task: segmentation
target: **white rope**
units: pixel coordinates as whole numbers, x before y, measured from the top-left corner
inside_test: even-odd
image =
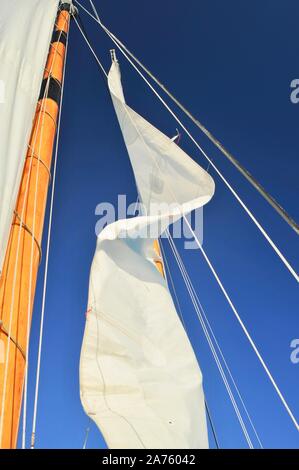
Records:
[[[299,430],[298,424],[285,399],[275,381],[272,375],[264,361],[247,329],[244,324],[237,311],[227,292],[224,287],[210,261],[202,247],[185,214],[183,214],[183,217],[204,257],[209,266],[221,289],[233,312],[236,317],[260,362],[276,391],[285,408],[296,427]],[[128,116],[135,128],[143,142],[151,157],[151,154],[146,143],[143,138],[143,137],[138,128],[132,119],[130,114],[127,112],[127,108],[123,105],[126,112]],[[175,202],[177,202],[176,198],[172,190],[172,188],[167,185],[167,189],[171,194]],[[158,168],[159,168],[158,162],[154,161]]]
[[[94,57],[101,69],[105,76],[107,77],[107,74],[102,64],[98,58],[98,57],[95,52],[86,36],[83,31],[78,22],[75,16],[73,16],[73,17],[78,28],[86,42]]]
[[[243,330],[253,349],[270,380],[287,412],[295,425],[296,429],[299,430],[299,426],[297,421],[292,412],[274,379],[249,333],[238,313],[235,307],[216,272],[201,245],[188,220],[184,214],[183,216],[190,230],[205,259],[209,266],[221,289],[232,310]],[[297,281],[299,279],[298,275],[283,256],[276,246],[257,221],[253,215],[230,185],[211,160],[202,149],[190,133],[181,122],[176,115],[166,103],[159,94],[122,49],[115,41],[113,38],[111,38],[118,48],[155,94],[185,131],[190,138],[206,158],[237,199],[248,214],[257,225],[270,244],[281,258]],[[90,16],[92,16],[108,34],[107,29],[100,21],[88,12]],[[133,121],[132,121],[141,138],[142,136]],[[82,6],[78,1],[77,3]]]
[[[187,327],[185,323],[184,318],[179,300],[176,289],[166,255],[163,245],[162,239],[160,245],[164,265],[165,277],[166,277],[168,286],[169,286],[168,279],[169,278],[176,303],[178,314],[187,335],[188,335]],[[216,433],[215,427],[208,406],[206,396],[205,398],[205,404],[212,431],[217,448],[220,448],[218,439]],[[197,295],[191,282],[190,278],[189,278],[192,288],[196,297]],[[167,228],[168,235],[167,233],[167,238],[171,236]],[[234,384],[236,388],[235,382],[233,381]],[[179,268],[180,270],[180,266],[178,264]],[[226,361],[225,363],[227,368]],[[168,241],[170,243],[169,238]],[[183,263],[184,269],[185,267]],[[186,270],[187,276],[188,274]],[[178,254],[180,257],[179,253]],[[212,333],[213,335],[213,330]],[[244,402],[243,405],[244,407]]]
[[[181,322],[187,334],[187,328],[184,319],[180,303],[178,297],[173,279],[166,255],[163,245],[161,241],[160,245],[162,256],[163,261],[166,267],[165,272],[166,280],[169,276],[169,278],[174,295],[176,302],[177,308]],[[168,231],[169,235],[171,234]]]
[[[235,400],[225,376],[225,374],[223,378],[223,369],[219,361],[220,360],[215,359],[218,366],[221,367],[223,380],[227,389],[234,408],[242,429],[247,442],[250,448],[253,448],[253,446],[249,436],[244,422],[240,413],[237,405],[235,401]],[[95,53],[87,40],[85,34],[84,37],[90,48],[92,50],[93,54],[97,60],[98,62],[98,59]],[[182,316],[181,319],[184,325],[184,321]],[[139,198],[138,196],[136,203],[136,205]],[[198,309],[195,305],[195,309],[198,310]],[[80,27],[80,31],[83,33]],[[192,299],[192,300],[194,304],[194,299]],[[191,294],[191,299],[192,297],[192,292]],[[167,283],[167,279],[166,277],[166,281]],[[138,128],[137,131],[139,131]],[[214,351],[215,353],[215,348]]]
[[[22,222],[24,218],[25,208],[25,202],[27,198],[30,176],[31,176],[32,160],[34,159],[30,159],[28,175],[26,183],[24,198],[20,219],[20,223],[18,231],[18,236],[16,254],[16,260],[14,270],[13,282],[12,289],[12,298],[10,307],[9,324],[7,340],[7,348],[5,360],[5,366],[3,386],[2,401],[1,405],[0,428],[0,446],[2,442],[3,427],[4,421],[4,410],[6,393],[8,373],[8,367],[10,351],[10,343],[12,328],[12,321],[15,295],[16,281],[18,266],[20,247],[20,243],[22,230]],[[32,147],[33,154],[35,150],[36,139],[36,135],[34,144]],[[43,100],[46,96],[48,86],[46,85]],[[38,122],[37,127],[39,127],[41,113],[39,114]],[[25,357],[25,361],[27,362],[27,357]],[[42,110],[44,105],[42,104]]]
[[[245,438],[249,447],[249,448],[253,449],[253,445],[249,435],[247,429],[232,391],[227,379],[221,363],[210,336],[203,319],[202,315],[191,288],[190,284],[186,275],[184,271],[181,267],[179,259],[176,252],[173,248],[171,236],[168,239],[175,258],[179,267],[181,273],[190,297],[192,303],[202,328],[211,351],[220,374],[228,394],[237,417]]]
[[[184,214],[183,216],[189,229],[193,236],[195,241],[202,253],[219,286],[239,323],[248,340],[260,362],[267,375],[271,382],[282,403],[294,424],[297,430],[299,430],[299,426],[297,421],[282,393],[261,355],[253,340],[236,309],[232,301],[218,275],[206,253],[191,226],[186,216]]]
[[[299,430],[298,424],[294,416],[281,392],[274,379],[257,348],[254,342],[240,317],[235,307],[216,272],[201,245],[185,214],[182,215],[187,224],[195,240],[211,270],[232,310],[243,330],[261,364],[268,376],[277,393],[285,408],[295,425],[298,430]],[[125,105],[122,103],[124,109],[135,128],[140,138],[141,138],[150,157],[153,158],[151,153],[139,129],[132,118]],[[174,201],[178,203],[174,193],[169,185],[166,185],[166,188],[172,196]],[[158,163],[153,159],[154,164],[160,169]]]
[[[33,264],[35,237],[36,211],[37,207],[38,189],[39,174],[40,164],[40,156],[41,146],[43,138],[44,122],[45,113],[43,113],[42,123],[41,130],[41,137],[39,142],[39,146],[37,156],[37,167],[35,181],[33,214],[32,231],[30,254],[29,284],[28,293],[27,321],[26,330],[26,353],[25,370],[23,395],[23,415],[22,438],[22,448],[25,449],[26,445],[26,433],[27,411],[27,393],[29,358],[29,347],[30,329],[31,317],[32,287],[33,268]],[[47,94],[49,89],[49,80],[47,80]]]
[[[297,429],[299,429],[298,424],[295,418],[282,394],[273,377],[265,363],[256,346],[253,340],[248,332],[235,307],[227,293],[224,287],[211,264],[199,241],[190,224],[185,214],[182,215],[187,224],[195,240],[210,268],[222,290],[228,302],[240,324],[260,362],[265,371],[266,372],[286,410],[294,423]],[[127,115],[131,121],[137,132],[140,138],[141,138],[150,157],[153,158],[151,153],[139,129],[132,118],[123,102],[122,104],[124,109]],[[167,184],[166,188],[172,196],[174,201],[177,202],[175,195],[173,192],[171,187]],[[160,171],[159,164],[154,160],[154,164],[158,167]]]
[[[100,19],[97,11],[94,5],[92,0],[89,0],[95,15],[97,16],[95,17],[99,20],[97,21],[100,21]]]
[[[124,50],[116,40],[114,36],[104,25],[99,18],[99,16],[95,17],[79,2],[75,0],[77,4],[99,24],[120,51],[145,82],[181,127],[213,168],[237,200],[265,238],[283,263],[296,280],[299,283],[299,276],[274,242],[263,227],[258,221],[253,214],[230,184],[218,169],[214,163],[199,144],[174,112],[167,104],[156,90],[143,74],[126,53]],[[92,4],[94,9],[95,9],[94,5]]]
[[[57,130],[57,134],[54,159],[52,181],[49,216],[47,240],[45,260],[45,267],[43,287],[42,300],[41,314],[39,334],[39,340],[36,377],[35,388],[35,392],[32,424],[31,447],[33,449],[35,445],[36,427],[39,394],[40,376],[41,361],[43,338],[45,309],[47,288],[48,272],[49,259],[51,239],[53,214],[54,200],[56,181],[56,175],[60,134],[63,99],[64,90],[65,74],[69,37],[68,33],[66,42],[65,57],[61,89],[61,96]]]
[[[253,448],[252,443],[246,429],[246,427],[243,421],[242,417],[239,412],[238,409],[237,405],[231,392],[228,392],[230,396],[241,426],[243,430],[244,435],[247,441],[250,448]],[[148,150],[147,144],[146,143],[143,138],[143,137],[135,123],[132,119],[131,115],[128,112],[126,106],[122,103],[124,109],[136,130],[138,134],[142,140],[147,150]],[[168,190],[174,199],[176,199],[171,188],[167,187]],[[155,162],[158,167],[159,167],[158,163],[156,162]],[[226,380],[226,382],[229,388],[229,385]],[[149,151],[149,155],[151,156],[151,154]],[[197,306],[195,308],[198,310]],[[221,368],[221,363],[220,366]]]
[[[12,296],[10,308],[9,321],[9,325],[7,339],[7,347],[5,361],[5,367],[3,384],[2,401],[1,405],[0,426],[0,445],[1,447],[2,440],[4,421],[4,411],[6,394],[8,373],[8,367],[9,361],[12,326],[13,313],[15,297],[15,292],[17,275],[19,258],[21,236],[25,211],[31,173],[33,159],[30,159],[24,195],[23,203],[21,212],[20,217],[20,223],[18,231],[18,235],[16,253],[16,259],[14,269],[13,281],[12,286]],[[49,70],[48,80],[45,87],[42,100],[42,104],[37,123],[37,129],[39,128],[41,121],[41,116],[45,113],[43,113],[45,106],[45,99],[48,92],[49,80],[52,70],[52,66],[50,72]],[[32,155],[36,154],[35,149],[37,138],[38,133],[36,132],[33,143],[32,148]],[[28,357],[24,358],[27,362]],[[36,157],[39,159],[39,156]]]
[[[188,336],[188,331],[184,319],[181,307],[178,297],[173,279],[170,268],[168,263],[166,254],[163,246],[162,239],[160,245],[164,266],[165,276],[167,280],[168,287],[169,287],[168,278],[169,277],[172,288],[173,293],[176,301],[177,309],[180,319],[185,330]],[[215,442],[217,448],[220,448],[219,443],[217,436],[216,431],[208,405],[206,396],[205,401],[206,410],[209,421],[210,426],[212,431]],[[193,290],[194,290],[193,284],[192,286]],[[169,235],[170,237],[170,232]]]
[[[88,439],[90,430],[90,427],[87,427],[86,432],[85,438],[84,440],[83,447],[81,447],[85,450],[87,446]]]
[[[24,392],[23,403],[23,417],[22,440],[22,448],[25,449],[26,447],[26,436],[27,414],[27,402],[28,380],[29,356],[29,347],[30,331],[32,299],[33,266],[34,252],[35,235],[36,215],[38,195],[39,172],[40,166],[40,156],[43,140],[44,121],[45,113],[43,113],[43,118],[41,131],[41,135],[39,143],[39,147],[37,156],[38,162],[35,183],[34,202],[31,246],[30,265],[29,280],[28,301],[27,322],[26,355],[27,360],[25,364]],[[47,82],[47,88],[49,88],[49,84],[50,74],[49,74]],[[59,34],[58,41],[60,40],[62,33],[62,29]],[[55,53],[52,64],[53,65],[57,52],[55,49]],[[64,26],[68,21],[66,18],[64,21]]]
[[[109,32],[118,43],[124,50],[134,61],[158,86],[178,107],[203,133],[237,169],[246,179],[272,207],[297,234],[299,234],[299,226],[285,210],[264,188],[250,173],[247,169],[243,167],[240,163],[214,136],[199,120],[192,115],[192,114],[161,82],[125,45],[121,40],[117,37],[107,28]],[[89,0],[95,15],[100,22],[100,19],[92,0]],[[87,13],[90,13],[86,10]]]
[[[257,348],[254,342],[239,315],[236,309],[208,258],[201,245],[196,235],[193,231],[186,216],[184,214],[183,216],[190,230],[203,255],[227,300],[243,330],[253,349],[276,391],[281,401],[290,417],[298,430],[299,430],[298,424],[294,416],[273,377]],[[144,80],[181,126],[204,155],[223,180],[228,186],[247,212],[256,220],[249,210],[234,191],[219,171],[214,164],[197,143],[187,129],[183,126],[181,122],[175,114],[169,107],[135,65],[119,46],[116,44],[123,54]],[[147,148],[147,144],[145,143],[142,135],[128,112],[127,113],[129,118],[130,118],[138,133]],[[85,9],[88,13],[91,16],[105,29],[106,29],[102,23],[95,18]],[[295,277],[298,277],[293,269],[290,265],[289,267]],[[176,199],[172,190],[168,187],[175,201]],[[78,1],[77,3],[82,6]],[[158,166],[157,162],[154,163]],[[125,105],[124,108],[126,110]],[[149,154],[151,156],[150,151]]]
[[[183,276],[182,270],[183,271],[193,293],[199,309],[205,322],[207,327],[211,334],[213,339],[222,359],[226,369],[234,386],[244,410],[257,439],[261,448],[263,448],[263,446],[251,417],[246,406],[240,391],[235,381],[232,373],[217,339],[203,307],[200,301],[197,293],[180,254],[175,244],[173,239],[170,234],[168,228],[166,232],[168,241],[172,250],[182,275]]]

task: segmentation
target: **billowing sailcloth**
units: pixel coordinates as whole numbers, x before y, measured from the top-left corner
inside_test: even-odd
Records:
[[[0,0],[0,272],[1,272],[7,244],[25,157],[36,106],[40,89],[50,41],[59,1],[55,0]]]
[[[188,338],[178,316],[165,280],[156,267],[154,261],[153,238],[160,234],[169,224],[183,215],[207,203],[213,195],[214,185],[212,178],[173,142],[128,106],[125,102],[121,84],[118,62],[113,61],[108,80],[110,92],[132,165],[139,194],[144,206],[142,215],[110,224],[100,233],[91,269],[87,318],[81,354],[80,369],[81,398],[85,411],[98,425],[109,448],[188,449],[208,447],[207,431],[202,383],[202,375]]]

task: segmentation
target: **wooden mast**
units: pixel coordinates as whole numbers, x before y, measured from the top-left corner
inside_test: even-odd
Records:
[[[164,269],[163,260],[160,247],[159,240],[157,239],[155,240],[154,241],[154,250],[157,256],[157,257],[154,262],[155,262],[156,267],[162,276],[165,278],[165,273]]]
[[[48,188],[50,180],[50,170],[58,115],[66,49],[66,43],[72,7],[69,1],[60,5],[57,16],[46,65],[44,73],[40,96],[37,106],[27,153],[7,249],[0,282],[0,345],[5,359],[0,364],[0,419],[2,423],[0,430],[0,448],[16,448],[25,372],[28,331],[27,325],[31,320],[38,268],[41,257],[41,244]],[[28,323],[28,311],[30,318]],[[1,418],[3,410],[3,421]]]

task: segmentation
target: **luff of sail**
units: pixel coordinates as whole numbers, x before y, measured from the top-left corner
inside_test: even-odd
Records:
[[[139,193],[147,214],[130,219],[121,220],[109,225],[100,233],[91,269],[87,318],[80,360],[80,379],[81,401],[86,412],[98,425],[107,443],[109,448],[208,448],[208,442],[201,372],[187,335],[178,317],[165,280],[154,264],[153,238],[136,238],[136,234],[140,234],[154,225],[160,227],[160,233],[173,221],[208,202],[214,193],[214,183],[211,177],[173,142],[128,106],[125,102],[121,84],[118,64],[114,60],[108,76],[110,92],[132,165]],[[152,203],[164,204],[164,210],[158,214],[151,211]]]

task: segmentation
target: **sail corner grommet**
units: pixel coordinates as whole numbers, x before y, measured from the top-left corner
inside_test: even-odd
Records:
[[[110,53],[112,62],[114,62],[118,63],[117,56],[116,58],[116,53],[115,49],[110,49]]]

